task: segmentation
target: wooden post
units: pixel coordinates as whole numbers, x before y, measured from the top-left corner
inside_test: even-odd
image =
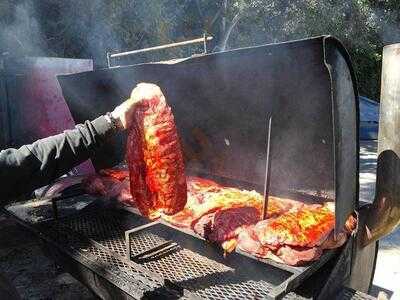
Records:
[[[400,44],[393,44],[385,47],[383,51],[383,61],[381,91],[380,118],[379,124],[378,147],[377,177],[375,198],[373,203],[369,208],[363,235],[363,246],[371,243],[392,232],[400,223]]]

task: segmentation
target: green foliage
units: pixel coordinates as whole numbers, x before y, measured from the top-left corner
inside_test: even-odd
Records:
[[[0,54],[6,51],[14,55],[44,55],[68,57],[93,57],[97,65],[105,66],[107,52],[137,49],[198,37],[206,33],[215,36],[211,47],[214,51],[303,38],[325,34],[330,34],[339,38],[345,45],[352,57],[359,83],[360,93],[375,99],[379,98],[381,55],[383,45],[400,41],[400,0],[327,0],[323,1],[313,0],[144,0],[93,0],[89,1],[75,0],[0,0]],[[187,56],[202,50],[194,46],[138,56],[119,63],[133,63]]]

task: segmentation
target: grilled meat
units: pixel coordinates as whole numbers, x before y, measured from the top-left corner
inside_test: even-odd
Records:
[[[317,260],[325,249],[332,249],[340,247],[346,242],[348,237],[355,229],[357,221],[353,215],[349,217],[344,228],[334,240],[333,231],[333,222],[329,221],[334,215],[329,205],[309,206],[305,205],[300,210],[287,212],[277,218],[258,222],[256,225],[249,226],[241,229],[236,240],[236,244],[237,248],[243,251],[262,258],[268,258],[291,265],[300,265],[312,261]],[[303,217],[303,219],[291,220],[295,217]],[[223,243],[222,245],[226,251],[233,250],[230,248],[226,250]],[[310,216],[310,214],[315,214],[315,216]],[[270,224],[276,224],[270,227]]]
[[[302,247],[296,247],[284,246],[279,248],[274,256],[270,255],[268,258],[275,260],[279,262],[283,262],[289,265],[295,266],[302,265],[309,262],[314,261],[319,259],[322,254],[323,250],[319,247],[306,248]],[[280,260],[274,258],[276,257]]]
[[[70,176],[62,177],[58,179],[51,184],[49,185],[36,190],[34,194],[38,197],[44,197],[48,198],[57,196],[58,195],[68,188],[79,184],[87,177],[85,176],[78,175],[76,176]]]
[[[260,218],[260,212],[254,207],[243,206],[245,207],[237,207],[220,210],[213,213],[207,214],[201,217],[193,226],[194,231],[208,240],[221,243],[236,237],[239,228],[243,226],[254,224],[258,222]]]
[[[268,216],[266,220],[260,221],[263,197],[257,192],[222,186],[211,180],[195,177],[187,177],[187,202],[183,210],[172,216],[162,215],[163,219],[178,227],[190,229],[210,241],[220,244],[224,250],[228,253],[238,249],[258,257],[271,259],[278,262],[293,265],[301,265],[319,258],[324,250],[340,247],[345,243],[349,235],[355,228],[358,220],[353,216],[349,217],[344,228],[335,239],[333,235],[334,219],[334,208],[333,203],[326,203],[322,205],[312,205],[289,199],[274,197],[269,197]],[[113,197],[130,206],[136,205],[129,193],[129,177],[121,180],[126,172],[110,169],[99,173],[109,176],[94,175],[84,180],[84,186],[93,193],[97,193],[107,197]]]
[[[160,96],[155,96],[150,99],[145,99],[136,107],[132,124],[128,130],[127,151],[127,157],[130,174],[131,189],[132,195],[136,202],[137,206],[142,214],[152,219],[159,217],[161,214],[172,215],[182,210],[186,204],[187,196],[186,178],[184,172],[184,166],[183,157],[176,128],[174,122],[174,118],[171,109],[167,104],[164,96],[160,91]]]
[[[99,175],[100,173],[101,175],[114,178],[120,181],[122,181],[127,178],[129,178],[129,171],[126,169],[114,168],[111,168],[107,169],[103,169],[99,171]]]
[[[135,206],[135,202],[132,197],[130,191],[130,185],[129,178],[125,178],[124,180],[120,181],[114,176],[105,176],[96,174],[87,176],[82,182],[82,187],[84,191],[88,194],[96,196],[100,196],[109,199],[111,198],[116,199],[120,202],[131,206]]]
[[[196,177],[188,177],[187,181],[188,189],[188,200],[184,209],[173,216],[162,216],[165,220],[178,227],[193,228],[200,218],[208,214],[219,211],[234,208],[252,207],[259,217],[261,213],[263,201],[263,196],[254,191],[241,190],[237,188],[229,187],[224,187],[212,181]],[[299,202],[288,199],[273,197],[269,197],[268,217],[272,217],[277,216],[291,209],[296,206],[301,205]],[[201,232],[200,228],[198,231]]]
[[[297,210],[288,212],[281,215],[276,218],[270,219],[260,222],[256,225],[255,230],[260,241],[264,245],[281,245],[285,244],[294,246],[309,247],[319,246],[327,237],[334,226],[335,219],[334,214],[327,206],[317,205],[304,205],[303,207]]]

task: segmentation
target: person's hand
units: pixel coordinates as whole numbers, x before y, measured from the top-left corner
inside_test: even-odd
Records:
[[[130,124],[130,119],[131,121],[136,107],[140,106],[143,100],[149,100],[160,97],[164,97],[164,96],[161,90],[157,85],[149,83],[140,83],[132,90],[130,98],[124,102],[120,105],[116,107],[112,113],[112,115],[115,119],[120,120],[121,125],[125,129],[129,128]]]

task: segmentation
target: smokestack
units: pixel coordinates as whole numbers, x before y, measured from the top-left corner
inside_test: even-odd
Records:
[[[378,144],[378,154],[377,171],[376,192],[373,204],[369,207],[366,221],[365,232],[363,232],[363,245],[369,244],[392,232],[400,223],[400,117],[400,44],[395,44],[384,47],[383,57],[380,114]]]

